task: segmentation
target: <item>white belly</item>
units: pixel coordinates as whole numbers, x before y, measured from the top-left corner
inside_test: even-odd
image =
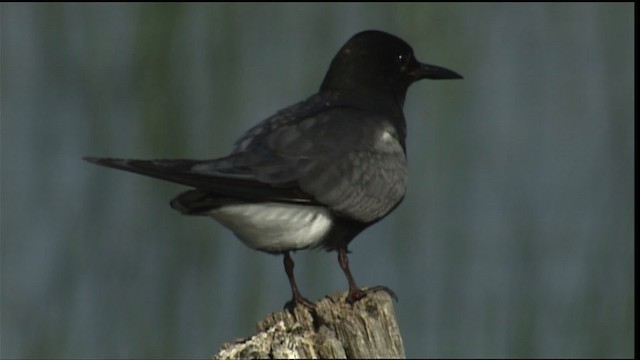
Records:
[[[327,209],[323,207],[305,206],[300,205],[266,202],[266,203],[226,205],[220,208],[210,211],[209,214],[223,225],[234,232],[236,236],[248,246],[255,249],[273,252],[301,249],[319,244],[323,239],[330,229],[332,224],[331,217]]]

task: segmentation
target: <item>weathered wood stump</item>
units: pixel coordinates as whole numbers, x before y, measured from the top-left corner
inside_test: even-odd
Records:
[[[281,358],[316,358],[320,359],[337,358],[405,358],[403,343],[396,320],[392,297],[385,291],[369,291],[366,297],[352,305],[345,302],[346,293],[338,293],[324,298],[316,303],[316,313],[312,314],[305,308],[297,305],[293,315],[286,311],[271,314],[257,324],[257,333],[251,337],[224,344],[214,359]]]

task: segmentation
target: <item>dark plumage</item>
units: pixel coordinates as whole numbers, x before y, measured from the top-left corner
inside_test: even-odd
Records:
[[[414,56],[412,48],[401,39],[381,31],[364,31],[353,36],[340,50],[333,60],[318,93],[271,116],[250,129],[237,141],[231,155],[211,160],[134,160],[99,158],[85,158],[93,163],[146,175],[194,187],[171,200],[171,206],[185,214],[211,216],[230,229],[247,245],[258,250],[285,255],[285,268],[291,284],[294,302],[310,307],[314,306],[300,295],[293,276],[293,263],[289,251],[319,246],[338,251],[340,264],[349,282],[349,302],[355,301],[366,295],[355,284],[349,270],[346,256],[348,243],[360,232],[389,214],[403,200],[407,177],[407,165],[405,153],[406,124],[402,110],[407,89],[414,82],[421,79],[454,79],[462,77],[449,69],[419,63]]]

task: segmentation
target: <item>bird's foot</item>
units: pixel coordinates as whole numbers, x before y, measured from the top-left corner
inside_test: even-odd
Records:
[[[389,295],[397,302],[398,302],[398,298],[395,292],[389,288],[388,287],[379,285],[380,286],[375,286],[367,289],[366,291],[369,292],[383,291],[387,293]]]
[[[357,288],[354,288],[350,289],[348,294],[346,300],[347,303],[352,304],[366,296],[366,292],[361,289]]]
[[[313,313],[314,311],[315,313],[315,305],[311,302],[305,298],[301,296],[298,296],[293,298],[284,305],[284,309],[288,310],[293,316],[295,308],[297,305],[301,305],[309,311]]]
[[[357,288],[350,289],[349,293],[346,299],[347,303],[352,304],[360,300],[366,296],[370,292],[383,291],[390,295],[397,303],[398,299],[394,291],[389,288],[385,286],[373,286],[375,287],[368,288],[364,290]]]

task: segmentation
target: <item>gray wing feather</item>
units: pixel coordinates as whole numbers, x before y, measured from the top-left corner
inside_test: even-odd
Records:
[[[399,133],[388,118],[370,113],[355,107],[333,103],[331,98],[321,98],[316,96],[288,108],[265,120],[248,131],[237,141],[234,151],[227,157],[210,160],[142,160],[87,158],[89,162],[147,175],[197,188],[180,196],[171,204],[187,213],[197,213],[228,199],[243,199],[247,201],[270,201],[323,204],[339,214],[364,222],[372,222],[385,216],[402,200],[406,186],[407,172],[404,148],[404,132]]]
[[[384,216],[401,201],[405,190],[407,174],[405,153],[395,129],[387,119],[355,108],[333,108],[296,122],[283,123],[267,132],[247,135],[239,141],[240,146],[233,155],[240,161],[233,166],[250,169],[256,180],[278,186],[296,186],[333,210],[351,218],[366,222],[374,221]]]

